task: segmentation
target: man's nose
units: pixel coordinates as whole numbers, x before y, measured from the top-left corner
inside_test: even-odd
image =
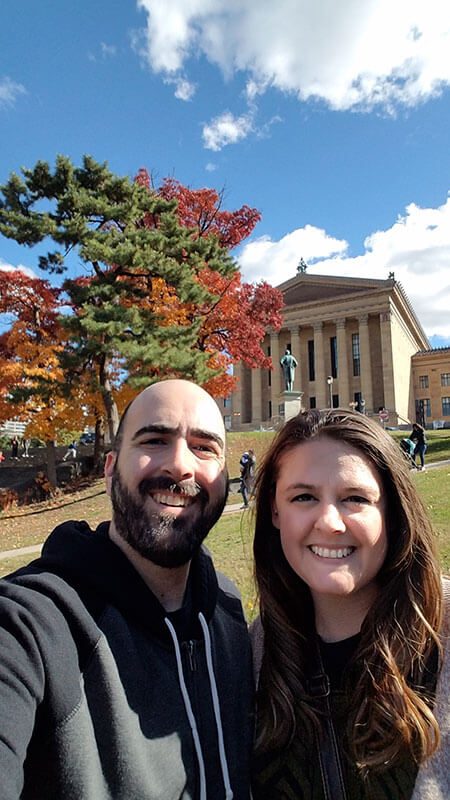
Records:
[[[330,533],[344,533],[346,529],[345,523],[341,513],[337,505],[331,502],[324,502],[319,505],[318,509],[318,513],[315,524],[315,528],[318,530]]]
[[[171,475],[175,481],[185,480],[193,477],[195,473],[195,458],[193,453],[184,439],[181,438],[174,441],[171,446],[167,450],[165,462],[163,466],[163,472]]]

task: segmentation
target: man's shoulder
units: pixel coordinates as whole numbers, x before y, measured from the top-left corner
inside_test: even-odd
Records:
[[[56,527],[49,536],[43,546],[41,556],[28,564],[0,579],[0,594],[10,591],[5,587],[12,586],[16,587],[16,591],[21,590],[36,594],[59,595],[72,591],[73,575],[77,574],[86,575],[91,568],[89,553],[93,551],[90,545],[95,533],[85,521],[68,521]],[[98,530],[105,526],[110,523],[102,523]]]
[[[228,576],[221,572],[216,570],[216,574],[218,583],[220,589],[228,595],[236,598],[241,602],[241,596],[238,588],[236,585]]]
[[[219,588],[218,597],[218,604],[227,615],[230,618],[242,625],[247,629],[247,625],[241,597],[239,590],[235,583],[227,576],[223,573],[216,570],[216,574]]]

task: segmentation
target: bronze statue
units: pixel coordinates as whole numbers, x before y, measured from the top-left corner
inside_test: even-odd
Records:
[[[280,365],[282,366],[285,385],[285,391],[293,391],[293,387],[295,374],[295,369],[298,365],[297,361],[292,355],[288,347],[287,347],[283,356],[280,361]]]

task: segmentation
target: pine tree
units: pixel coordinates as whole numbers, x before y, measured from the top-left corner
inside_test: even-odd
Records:
[[[89,156],[84,157],[82,167],[75,167],[69,158],[58,155],[53,173],[46,162],[39,161],[33,169],[22,169],[23,178],[13,173],[1,190],[3,197],[0,201],[0,233],[30,248],[50,238],[56,247],[39,258],[39,268],[58,275],[66,271],[71,254],[75,251],[87,267],[87,278],[66,279],[63,285],[74,311],[61,319],[72,343],[64,355],[64,367],[71,370],[73,379],[90,368],[93,382],[97,381],[103,396],[111,440],[117,428],[118,416],[113,393],[112,374],[116,363],[133,372],[136,384],[145,383],[161,375],[174,374],[203,383],[218,372],[210,364],[210,354],[195,347],[202,320],[200,308],[214,301],[214,297],[198,279],[205,267],[231,278],[237,270],[226,249],[221,247],[216,237],[194,237],[191,230],[180,225],[175,211],[176,201],[167,200],[126,177],[119,177]],[[160,285],[176,300],[177,313],[174,319],[163,304],[153,301]]]

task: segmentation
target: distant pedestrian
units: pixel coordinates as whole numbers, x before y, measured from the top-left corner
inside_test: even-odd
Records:
[[[31,442],[31,438],[24,438],[23,441],[23,447],[24,451],[22,455],[22,457],[24,457],[28,458],[29,456],[29,450]]]
[[[424,428],[418,423],[413,423],[412,430],[409,438],[416,443],[413,456],[414,464],[416,463],[416,457],[419,456],[421,464],[420,469],[425,471],[424,457],[427,447],[426,437]]]
[[[240,460],[241,480],[240,489],[243,499],[243,506],[244,508],[248,507],[248,498],[252,491],[256,460],[253,449],[248,451],[245,451]]]
[[[0,449],[0,464],[4,459],[5,461],[5,458],[2,451]]]
[[[70,458],[76,459],[77,453],[77,444],[75,440],[73,440],[69,446],[66,453],[63,458],[63,461],[65,461],[69,458],[72,457]]]
[[[18,450],[19,444],[18,439],[14,436],[12,440],[11,441],[11,455],[12,459],[17,459],[18,457]]]

